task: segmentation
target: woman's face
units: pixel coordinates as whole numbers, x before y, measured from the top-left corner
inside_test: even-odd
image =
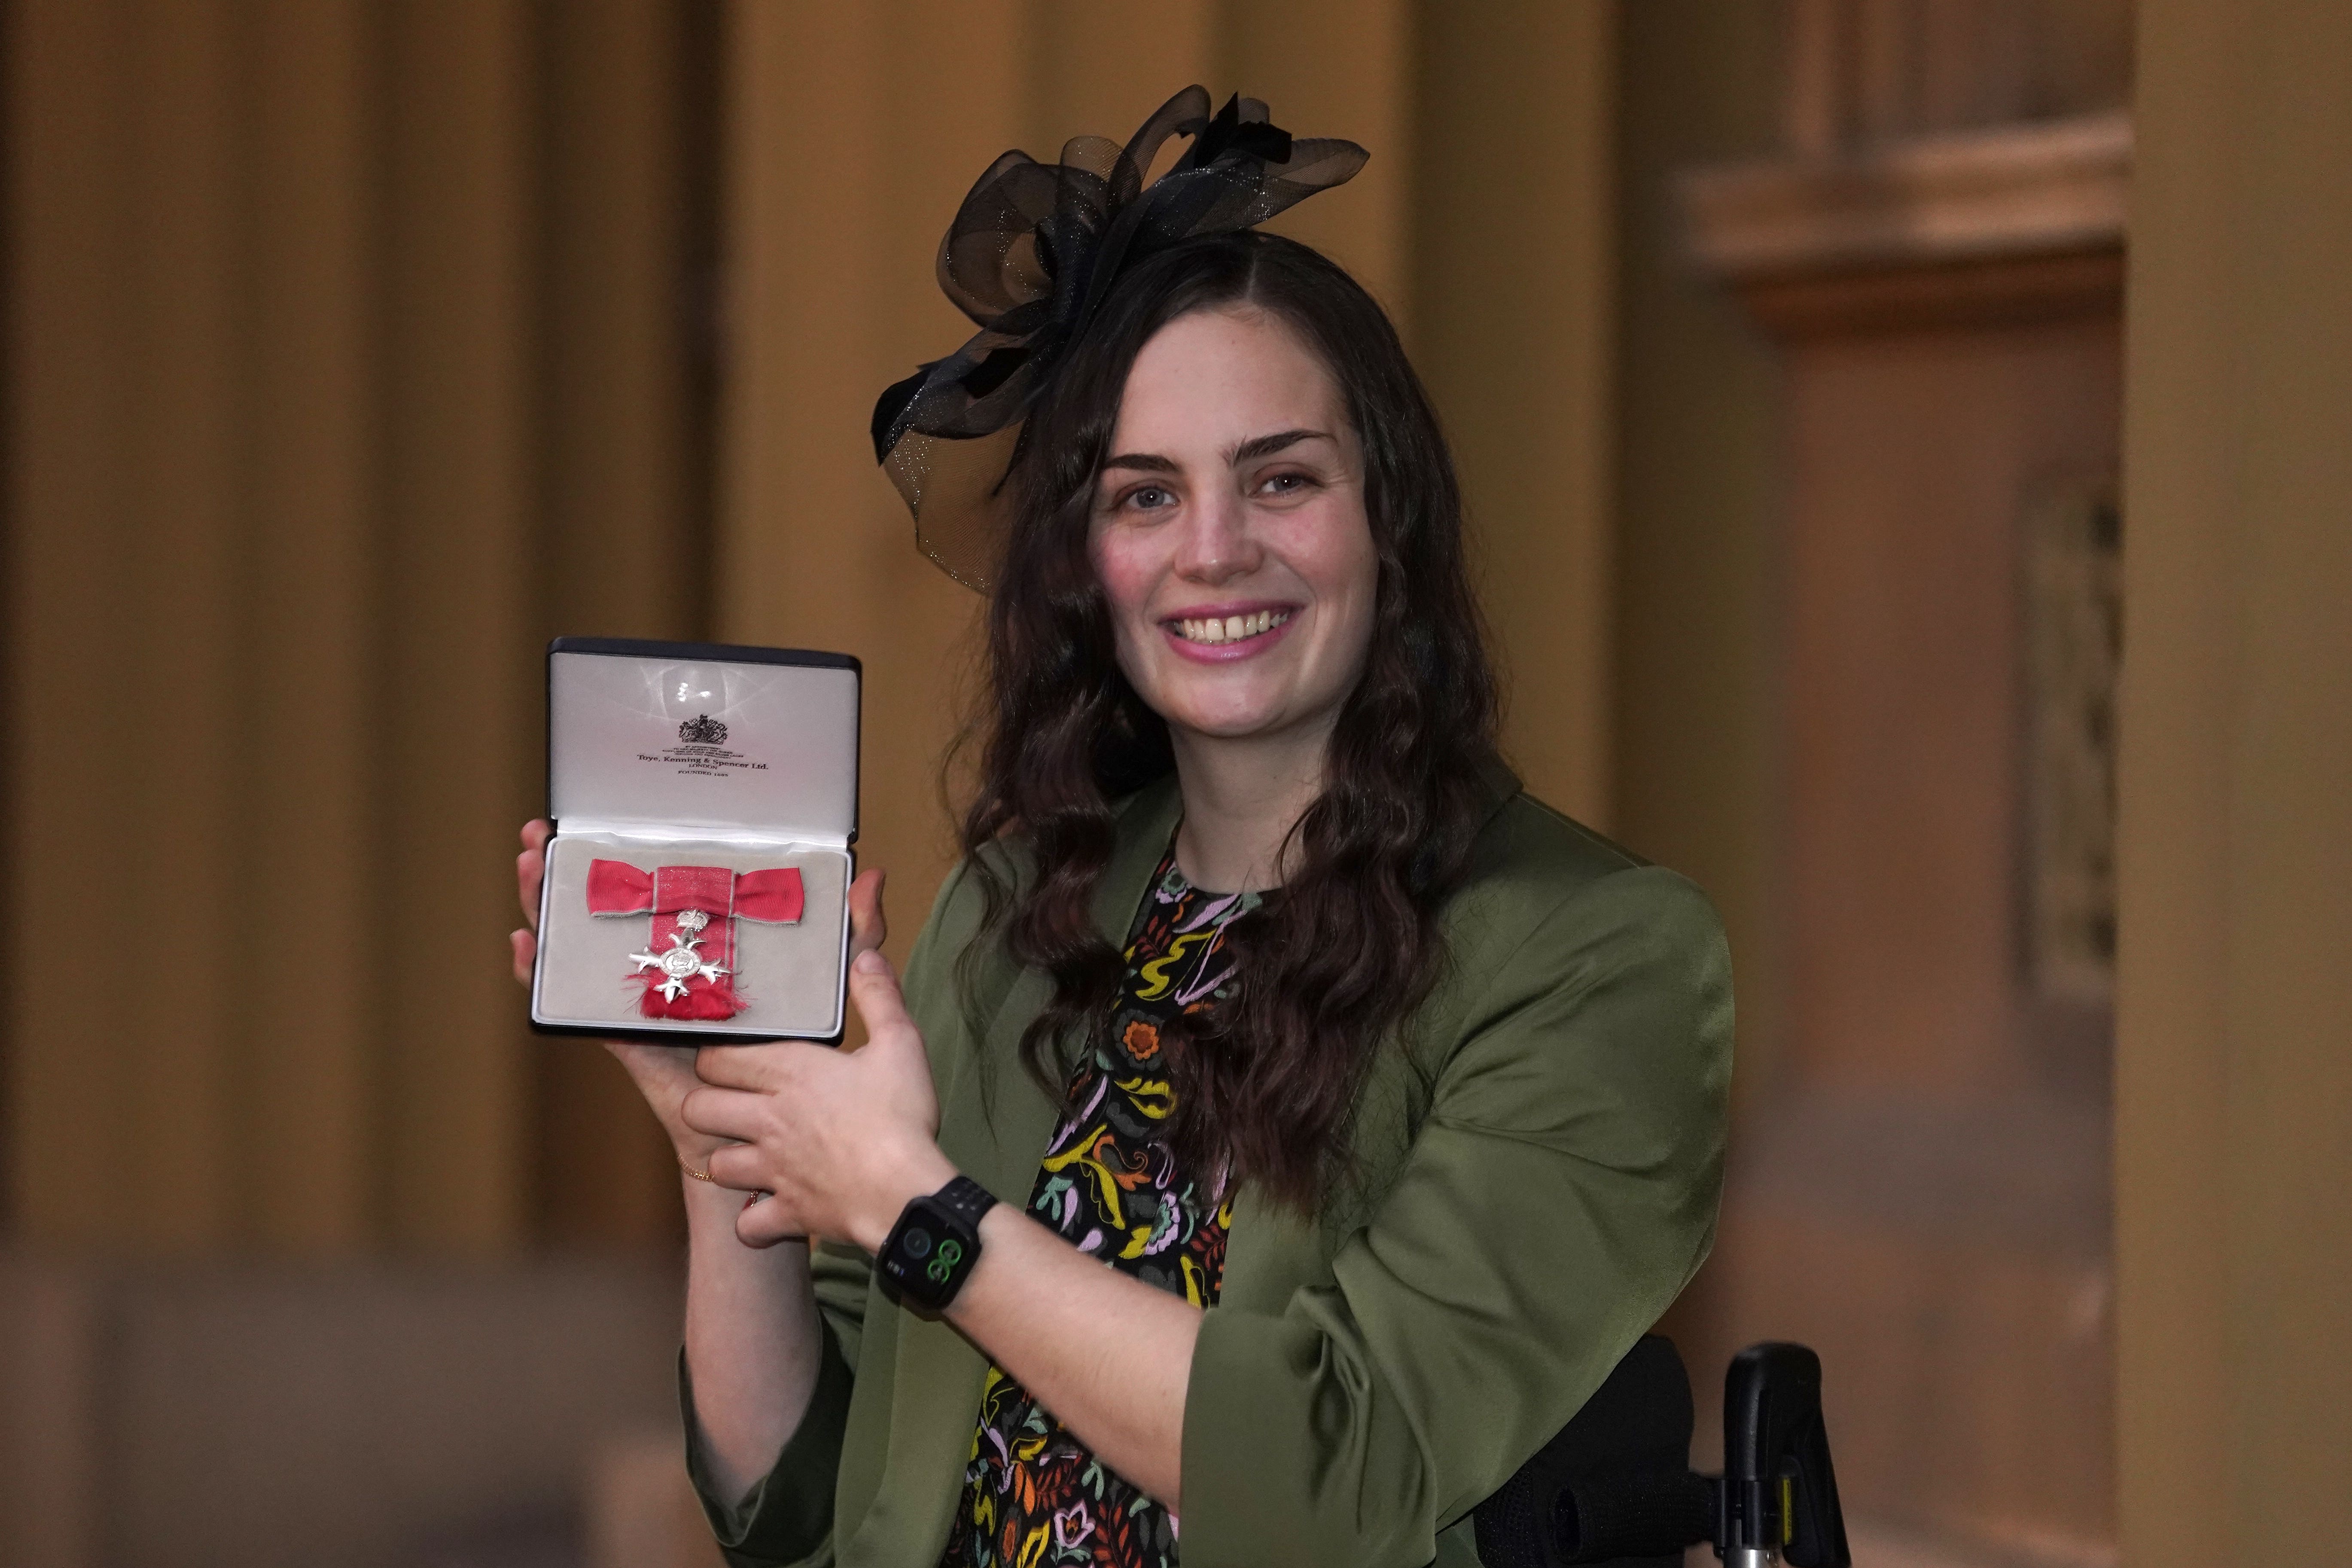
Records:
[[[1097,480],[1090,538],[1091,557],[1113,613],[1120,666],[1139,696],[1178,732],[1221,739],[1321,738],[1361,674],[1372,626],[1378,565],[1365,505],[1362,455],[1338,386],[1322,362],[1277,315],[1239,305],[1185,315],[1165,326],[1141,350],[1129,375],[1108,456]]]

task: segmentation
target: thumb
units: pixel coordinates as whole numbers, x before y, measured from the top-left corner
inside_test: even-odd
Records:
[[[896,974],[878,951],[862,953],[852,965],[851,993],[867,1031],[867,1042],[852,1058],[880,1077],[879,1088],[885,1096],[919,1115],[929,1133],[936,1135],[940,1118],[929,1055],[918,1026],[908,1012]]]
[[[849,983],[850,997],[867,1030],[869,1049],[878,1044],[903,1050],[910,1043],[919,1051],[920,1036],[906,1006],[899,983],[889,963],[879,951],[868,949],[852,962]]]

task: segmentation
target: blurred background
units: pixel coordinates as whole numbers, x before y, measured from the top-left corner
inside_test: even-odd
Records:
[[[1813,1343],[1864,1568],[2317,1562],[2352,1482],[2352,863],[2344,831],[2352,716],[2352,303],[2348,8],[2330,0],[0,0],[5,875],[18,929],[0,1037],[0,1562],[20,1568],[667,1566],[713,1560],[677,1465],[677,1178],[622,1074],[593,1047],[531,1037],[506,965],[514,830],[542,801],[541,645],[559,632],[836,647],[866,661],[865,863],[887,867],[901,956],[948,859],[939,763],[969,692],[978,603],[924,562],[865,437],[874,394],[968,333],[932,281],[936,242],[967,185],[1000,151],[1129,132],[1184,83],[1265,97],[1283,126],[1370,146],[1366,174],[1280,224],[1349,264],[1395,313],[1459,448],[1490,619],[1510,679],[1509,751],[1532,790],[1707,887],[1733,932],[1741,1013],[1736,1135],[1719,1247],[1669,1321],[1700,1385],[1702,1459],[1724,1359],[1764,1336]]]

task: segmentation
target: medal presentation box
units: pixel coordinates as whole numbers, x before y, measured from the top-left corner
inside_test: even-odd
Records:
[[[856,658],[833,653],[718,645],[563,637],[549,645],[549,817],[551,821],[530,1016],[538,1031],[700,1045],[799,1037],[836,1043],[843,1034],[857,797],[861,668]]]

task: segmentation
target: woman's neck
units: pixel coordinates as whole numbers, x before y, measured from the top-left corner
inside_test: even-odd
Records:
[[[1288,869],[1281,864],[1282,849],[1292,827],[1321,792],[1329,733],[1328,723],[1309,733],[1229,740],[1178,731],[1172,737],[1183,814],[1175,842],[1177,868],[1194,886],[1223,892],[1256,891],[1281,885]]]

